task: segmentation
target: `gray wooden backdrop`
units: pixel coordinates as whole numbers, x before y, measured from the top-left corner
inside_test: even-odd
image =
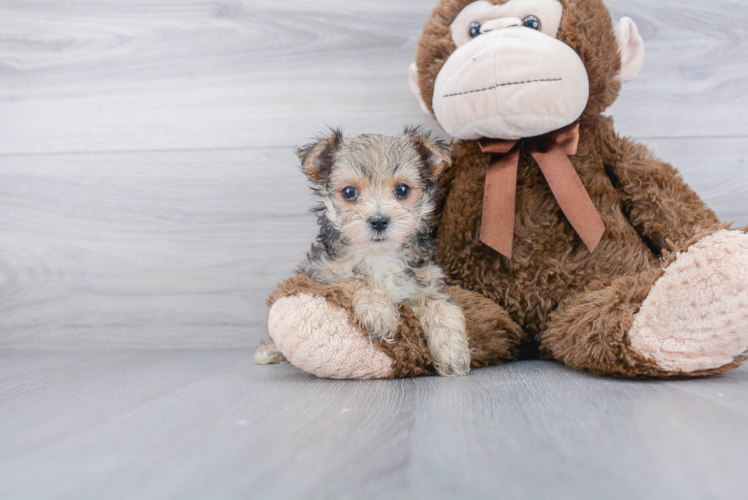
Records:
[[[305,182],[297,171],[293,148],[330,125],[342,125],[348,133],[398,133],[406,123],[436,124],[422,114],[409,92],[407,77],[416,38],[435,0],[218,0],[0,0],[0,348],[102,347],[196,348],[253,347],[265,334],[265,297],[277,281],[291,274],[316,232]],[[744,1],[609,0],[613,15],[634,17],[647,44],[647,59],[640,79],[626,85],[618,103],[610,110],[621,132],[640,139],[681,170],[686,180],[726,219],[748,225],[748,81],[748,4]]]

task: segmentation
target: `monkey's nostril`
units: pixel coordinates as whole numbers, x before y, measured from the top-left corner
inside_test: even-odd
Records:
[[[378,232],[383,232],[387,228],[390,221],[389,217],[379,215],[369,219],[369,223],[372,228],[373,229]]]

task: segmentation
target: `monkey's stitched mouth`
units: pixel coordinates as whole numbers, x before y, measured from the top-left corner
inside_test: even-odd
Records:
[[[538,79],[518,82],[502,83],[498,83],[486,88],[471,90],[457,93],[447,94],[442,97],[445,98],[469,94],[482,92],[492,90],[501,87],[519,85],[542,82],[555,82],[562,81],[562,78],[557,78],[553,79]]]

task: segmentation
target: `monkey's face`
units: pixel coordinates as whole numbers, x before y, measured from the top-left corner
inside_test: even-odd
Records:
[[[457,139],[470,140],[486,137],[513,140],[542,135],[573,123],[584,113],[590,99],[590,68],[594,74],[593,84],[599,89],[617,92],[617,83],[624,75],[628,80],[637,75],[643,58],[643,45],[633,22],[627,19],[614,31],[608,17],[593,11],[606,8],[597,0],[585,0],[565,9],[560,0],[510,0],[497,5],[501,0],[473,2],[456,11],[466,2],[458,0],[443,0],[427,25],[427,31],[419,43],[419,62],[426,70],[420,73],[417,67],[411,68],[412,85],[419,96],[432,100],[429,107],[445,131]],[[449,8],[457,14],[452,20],[442,14]],[[621,65],[621,55],[630,60],[628,68]],[[584,33],[593,24],[594,33]],[[424,55],[432,55],[431,60],[424,60]],[[595,57],[609,59],[602,63]]]
[[[570,124],[578,118],[585,109],[589,95],[589,84],[585,67],[578,55],[567,45],[555,38],[561,19],[562,8],[557,0],[513,0],[503,5],[494,5],[481,1],[468,5],[451,25],[452,38],[458,48],[449,58],[439,73],[435,83],[433,107],[437,119],[447,132],[456,138],[469,140],[484,137],[516,139],[544,134]]]

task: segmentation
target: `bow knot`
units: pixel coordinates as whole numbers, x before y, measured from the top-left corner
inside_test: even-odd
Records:
[[[605,230],[604,223],[568,157],[577,154],[580,124],[574,124],[538,137],[525,139],[526,147],[538,164],[564,214],[591,252],[596,248]],[[519,140],[514,141],[491,139],[480,139],[479,144],[482,152],[491,155],[486,177],[480,240],[511,260],[514,229],[517,175],[520,156]]]

